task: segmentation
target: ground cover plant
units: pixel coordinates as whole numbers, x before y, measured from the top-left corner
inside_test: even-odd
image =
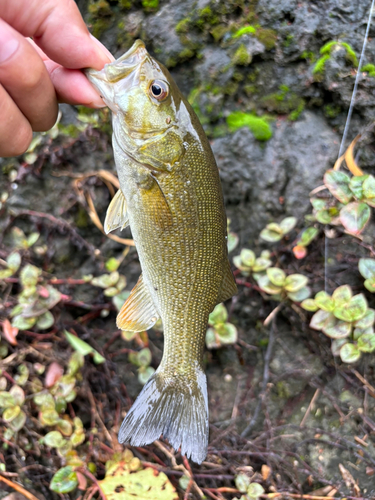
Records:
[[[188,461],[162,439],[144,448],[119,447],[116,436],[122,420],[143,385],[159,364],[163,346],[161,322],[150,331],[131,335],[116,330],[115,316],[141,273],[130,231],[104,235],[103,222],[106,208],[118,188],[110,143],[110,121],[108,112],[63,107],[60,121],[48,134],[37,134],[27,153],[18,159],[0,159],[0,499],[16,490],[30,499],[211,499],[303,498],[307,500],[370,499],[375,497],[375,337],[374,330],[375,288],[373,132],[367,125],[373,109],[370,99],[373,82],[371,51],[361,69],[360,96],[354,130],[360,133],[336,164],[339,134],[332,134],[331,126],[342,132],[342,119],[358,62],[357,38],[342,37],[350,22],[331,33],[347,14],[319,4],[319,12],[328,14],[313,30],[315,10],[284,2],[282,12],[275,2],[226,2],[204,8],[155,2],[89,1],[89,21],[93,31],[120,52],[140,35],[175,73],[213,141],[229,213],[228,246],[239,293],[233,300],[217,306],[210,317],[206,339],[205,363],[209,386],[210,440],[207,460],[199,467]],[[311,156],[313,161],[304,180],[304,165]],[[300,169],[295,171],[303,150],[308,150]],[[160,18],[171,30],[157,28]],[[312,131],[302,137],[306,122]],[[301,184],[301,198],[292,197]],[[285,156],[284,141],[292,156]],[[248,170],[237,167],[245,160]]]

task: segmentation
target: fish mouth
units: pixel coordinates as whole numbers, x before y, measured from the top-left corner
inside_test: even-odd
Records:
[[[86,69],[85,72],[86,76],[100,94],[106,103],[112,109],[111,102],[113,105],[114,97],[114,91],[113,84],[128,77],[137,70],[149,55],[146,49],[144,42],[140,40],[136,40],[133,45],[124,55],[112,62],[106,64],[102,70]]]

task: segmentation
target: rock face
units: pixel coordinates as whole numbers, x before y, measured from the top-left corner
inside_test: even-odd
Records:
[[[242,235],[242,245],[255,239],[265,224],[284,215],[302,216],[308,209],[310,204],[308,194],[314,186],[318,186],[325,171],[331,167],[337,156],[339,138],[319,115],[306,110],[298,121],[292,123],[282,119],[274,124],[274,136],[263,145],[256,140],[248,128],[244,127],[231,135],[214,140],[212,146],[220,171],[228,215],[232,221],[232,227]]]

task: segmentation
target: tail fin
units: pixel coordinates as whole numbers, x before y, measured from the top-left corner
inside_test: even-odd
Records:
[[[151,443],[163,435],[176,450],[181,446],[181,453],[192,459],[195,463],[200,463],[206,458],[208,441],[208,408],[206,375],[199,368],[193,380],[190,380],[188,376],[168,376],[162,371],[156,371],[146,384],[125,418],[121,426],[118,439],[120,443],[128,443],[134,446],[140,446]]]

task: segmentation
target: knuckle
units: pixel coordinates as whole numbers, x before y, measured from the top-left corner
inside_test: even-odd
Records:
[[[22,87],[26,90],[31,90],[41,85],[44,79],[48,78],[48,75],[42,62],[38,63],[33,66],[33,68],[28,71],[25,71],[22,78]]]

